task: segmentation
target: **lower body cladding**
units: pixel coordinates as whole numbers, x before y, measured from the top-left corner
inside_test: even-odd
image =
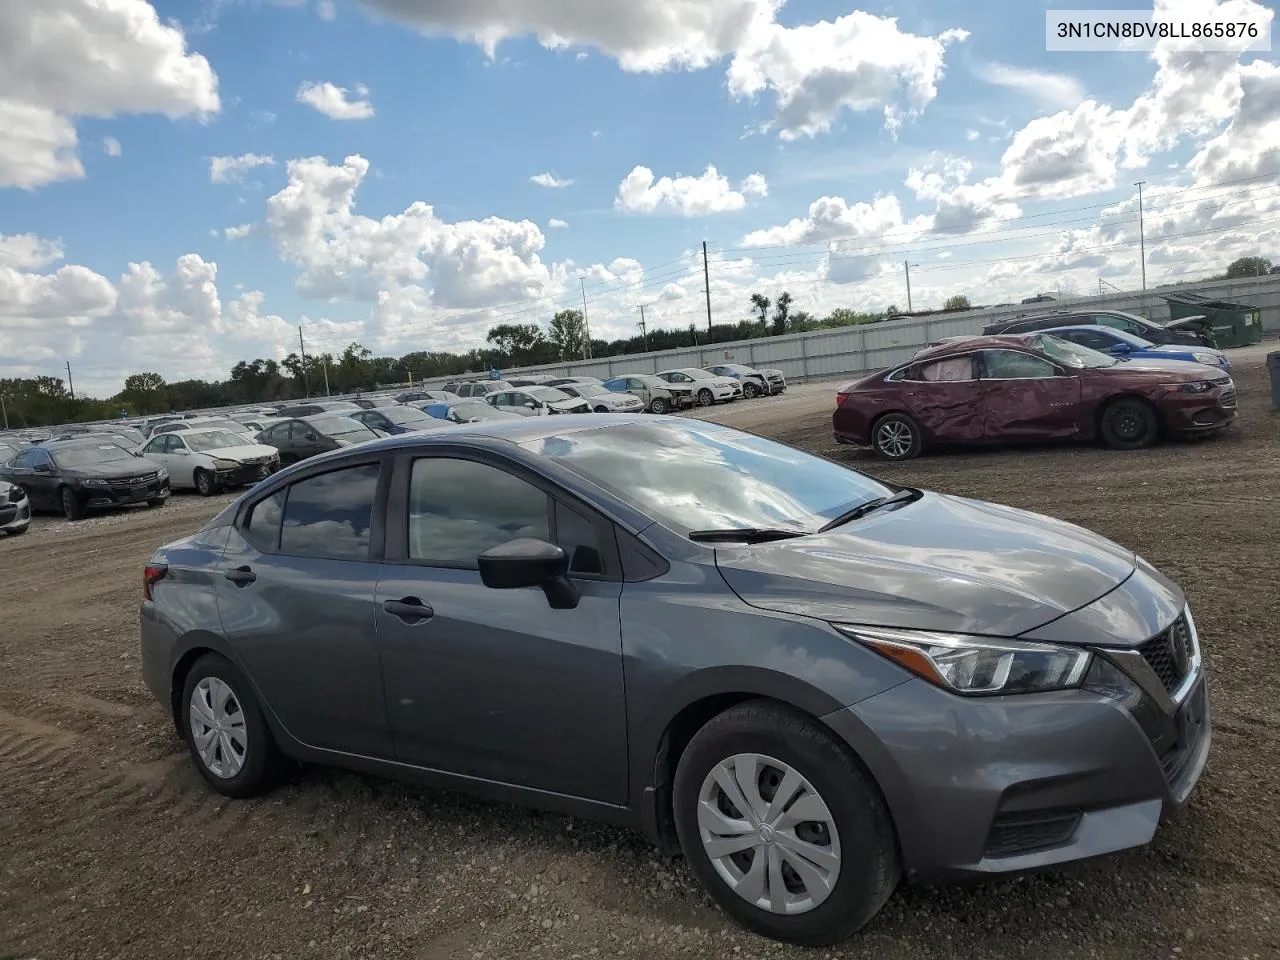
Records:
[[[987,698],[961,698],[917,678],[823,719],[858,752],[880,785],[896,826],[906,876],[916,882],[931,883],[1035,870],[1142,846],[1151,841],[1162,819],[1185,805],[1203,769],[1211,741],[1206,678],[1199,673],[1176,713],[1157,723],[1104,694],[1081,690]]]
[[[75,492],[83,507],[91,509],[102,509],[143,503],[168,497],[170,493],[170,486],[168,478],[135,485],[113,485],[106,487],[81,487]]]

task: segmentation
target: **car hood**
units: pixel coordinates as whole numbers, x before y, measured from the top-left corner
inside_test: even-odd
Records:
[[[548,406],[553,409],[562,412],[571,412],[579,409],[589,404],[586,400],[579,398],[570,398],[568,399],[548,402]]]
[[[1183,344],[1167,344],[1146,348],[1149,353],[1171,354],[1186,355],[1190,353],[1203,353],[1221,358],[1225,356],[1221,350],[1202,345],[1195,347]]]
[[[278,448],[263,444],[246,444],[237,446],[199,451],[203,455],[220,459],[232,460],[240,462],[251,459],[276,456]]]
[[[631,407],[643,404],[640,399],[630,394],[617,394],[612,392],[607,394],[601,394],[583,398],[585,400],[590,403],[602,403],[609,406],[622,406]]]
[[[1150,357],[1140,357],[1126,360],[1112,367],[1095,368],[1094,372],[1105,374],[1149,374],[1153,377],[1158,376],[1175,381],[1190,381],[1221,378],[1225,375],[1218,367],[1199,363],[1185,359],[1166,359]]]
[[[929,629],[995,636],[1014,636],[1042,626],[1104,596],[1130,577],[1137,563],[1134,553],[1092,532],[1057,519],[970,499],[927,493],[919,500],[897,509],[868,516],[826,533],[763,544],[716,546],[716,563],[728,585],[747,603],[758,608],[819,618],[827,621],[911,629]]]
[[[1168,330],[1198,331],[1212,328],[1212,321],[1206,315],[1192,315],[1164,322],[1161,326]]]
[[[116,480],[151,474],[163,469],[162,463],[145,457],[131,458],[124,460],[96,463],[88,466],[69,468],[62,472],[69,478]]]

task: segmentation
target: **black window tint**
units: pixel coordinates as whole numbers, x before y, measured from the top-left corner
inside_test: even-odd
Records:
[[[371,519],[380,468],[375,463],[325,473],[296,483],[289,487],[281,535],[280,551],[288,555],[323,557],[333,559],[368,560]]]
[[[494,466],[473,461],[445,458],[425,458],[414,461],[411,477],[408,525],[408,554],[411,559],[475,568],[480,554],[494,546],[522,537],[549,539],[549,497],[535,486]]]
[[[556,529],[556,541],[570,559],[570,573],[602,576],[609,573],[605,559],[605,550],[601,542],[599,527],[576,511],[557,501],[555,505]]]
[[[280,527],[287,490],[281,490],[252,506],[241,531],[246,538],[261,550],[274,551],[278,545]]]

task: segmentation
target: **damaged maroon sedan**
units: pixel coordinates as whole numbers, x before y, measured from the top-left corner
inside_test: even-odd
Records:
[[[832,424],[837,442],[871,446],[881,458],[907,460],[934,444],[1099,439],[1116,450],[1148,447],[1161,437],[1203,434],[1227,428],[1236,417],[1236,391],[1232,379],[1217,368],[1184,361],[1122,360],[1043,333],[1015,336],[965,338],[923,351],[905,363],[841,388]]]

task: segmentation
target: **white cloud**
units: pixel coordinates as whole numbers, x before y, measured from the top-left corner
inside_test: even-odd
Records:
[[[361,84],[357,85],[354,92],[357,99],[349,98],[347,89],[329,82],[317,83],[308,81],[301,84],[296,95],[297,102],[310,106],[319,112],[335,120],[362,120],[372,118],[375,114],[374,108],[367,98],[368,90]]]
[[[570,226],[566,221],[556,218],[551,218],[548,223],[548,229],[566,229]]]
[[[334,0],[317,0],[316,9],[317,14],[323,21],[333,21],[336,17],[336,8]]]
[[[273,156],[247,153],[239,156],[220,156],[210,157],[210,181],[215,184],[239,182],[247,171],[264,166],[272,166],[275,162]]]
[[[72,118],[82,116],[105,118],[131,113],[158,113],[173,119],[190,116],[206,119],[220,110],[216,76],[205,57],[187,51],[182,30],[161,20],[147,0],[47,0],[0,3],[0,130],[0,185],[31,189],[58,181],[84,177],[84,170],[76,154],[77,139]]]
[[[839,239],[866,240],[879,239],[889,234],[898,240],[909,239],[912,231],[924,228],[923,220],[909,225],[904,219],[900,203],[895,195],[877,197],[872,203],[860,202],[849,204],[844,198],[827,196],[818,199],[810,205],[807,216],[793,219],[786,224],[750,232],[741,240],[744,247],[825,243]]]
[[[8,267],[18,270],[29,270],[38,269],[63,259],[63,246],[59,241],[47,240],[31,234],[0,235],[0,268]]]
[[[253,232],[255,225],[250,223],[229,227],[224,230],[224,235],[227,240],[236,240],[241,239]]]
[[[978,130],[970,129],[965,130],[965,139],[970,142],[978,140],[981,135]]]
[[[547,188],[565,188],[570,186],[575,182],[571,179],[566,179],[560,178],[549,172],[545,172],[534,175],[529,178],[531,183]]]
[[[1075,78],[1065,74],[1047,72],[994,62],[976,64],[974,70],[977,76],[988,83],[1006,88],[1030,96],[1050,109],[1070,109],[1081,103],[1085,98],[1084,86]]]
[[[548,50],[590,46],[615,59],[625,71],[702,70],[731,57],[727,85],[733,97],[753,97],[767,90],[775,99],[773,127],[786,139],[828,131],[841,111],[883,110],[892,129],[934,100],[947,45],[968,36],[963,30],[948,30],[932,38],[903,32],[895,19],[857,11],[833,21],[784,28],[775,18],[785,0],[600,0],[594,3],[565,3],[560,0],[470,0],[466,3],[431,0],[365,0],[371,10],[409,24],[430,36],[450,36],[480,45],[493,58],[502,40],[531,35]]]
[[[683,176],[655,178],[654,172],[645,166],[637,166],[620,182],[614,203],[618,210],[633,213],[670,213],[690,217],[737,211],[746,207],[748,199],[767,196],[767,184],[762,174],[754,173],[745,178],[736,191],[728,179],[719,173],[714,166],[709,165],[699,177]]]
[[[122,153],[122,146],[117,138],[110,136],[105,136],[102,141],[103,151],[110,157],[119,157]]]

